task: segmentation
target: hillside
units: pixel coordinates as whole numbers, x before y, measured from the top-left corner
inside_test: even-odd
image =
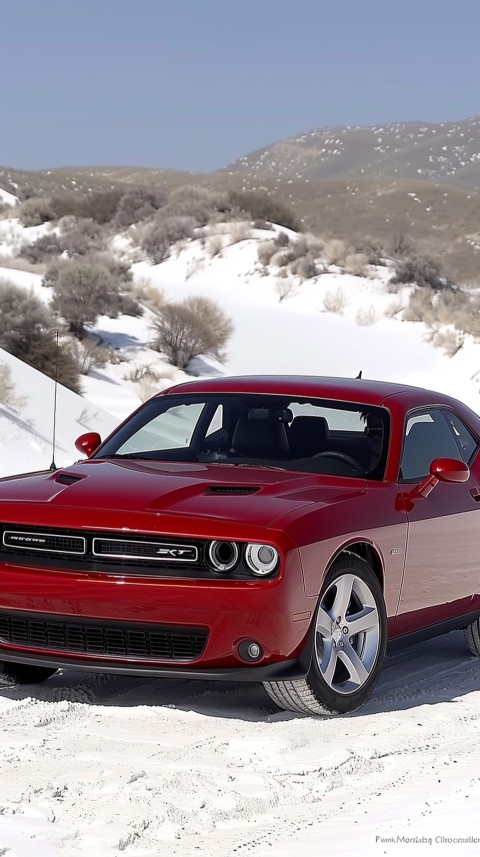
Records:
[[[387,124],[369,127],[356,126],[330,127],[312,130],[299,136],[277,142],[242,157],[225,168],[230,171],[242,171],[257,179],[268,177],[287,179],[358,179],[362,178],[427,179],[435,183],[453,180],[477,191],[480,187],[480,116],[475,116],[458,122],[437,124],[417,122]]]
[[[34,196],[49,197],[61,194],[85,195],[94,192],[139,187],[161,188],[168,191],[186,185],[199,185],[217,190],[242,192],[262,189],[276,199],[291,206],[306,229],[323,236],[340,238],[355,242],[369,235],[391,245],[399,231],[417,241],[419,252],[429,252],[444,259],[449,275],[457,281],[477,284],[480,258],[480,118],[476,116],[453,123],[397,123],[367,127],[320,128],[269,145],[207,175],[145,167],[70,167],[32,171],[0,167],[0,186],[10,203],[17,196],[22,200]]]

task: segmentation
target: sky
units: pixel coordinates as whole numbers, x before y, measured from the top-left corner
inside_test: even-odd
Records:
[[[29,169],[84,165],[133,165],[211,172],[248,153],[277,140],[323,126],[353,124],[368,125],[393,121],[449,121],[480,113],[478,36],[480,29],[480,2],[469,0],[301,0],[121,0],[0,0],[0,165]]]

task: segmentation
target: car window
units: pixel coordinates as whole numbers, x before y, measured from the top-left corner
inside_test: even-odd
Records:
[[[458,416],[451,411],[443,411],[444,415],[447,422],[450,427],[456,441],[461,457],[466,463],[470,462],[476,450],[478,445],[476,440]]]
[[[244,466],[252,464],[353,478],[383,479],[389,442],[390,416],[385,409],[359,403],[269,395],[220,393],[203,396],[157,396],[144,405],[110,437],[97,454],[102,457],[130,456],[152,460],[193,461]]]
[[[428,475],[431,462],[438,457],[459,458],[459,450],[452,431],[440,410],[432,410],[414,414],[407,419],[400,473],[400,479],[407,480],[420,479]]]
[[[191,441],[192,435],[204,406],[203,402],[202,403],[183,404],[169,409],[160,414],[138,430],[122,445],[118,449],[118,454],[122,455],[156,450],[177,449],[188,447]]]

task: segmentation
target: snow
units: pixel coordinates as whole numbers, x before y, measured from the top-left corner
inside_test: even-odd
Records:
[[[53,420],[54,398],[54,382],[36,370],[4,351],[0,349],[0,363],[9,367],[18,404],[10,406],[0,403],[0,476],[49,468],[52,459]],[[119,422],[115,417],[59,384],[57,394],[57,415],[55,461],[58,467],[70,464],[80,456],[73,445],[76,437],[90,430],[95,430],[107,437]]]
[[[11,193],[5,190],[0,187],[0,203],[10,206],[14,206],[18,204],[18,198]]]
[[[61,671],[43,685],[0,689],[1,746],[0,753],[0,854],[10,857],[204,857],[209,854],[290,857],[295,853],[341,857],[348,853],[411,857],[431,852],[451,857],[480,854],[477,810],[480,798],[480,663],[468,654],[460,631],[389,656],[373,698],[350,717],[316,719],[277,710],[260,685],[136,678]],[[194,368],[198,372],[331,374],[403,381],[452,393],[479,412],[480,347],[470,338],[452,359],[431,344],[426,325],[385,317],[385,310],[395,298],[384,289],[390,272],[372,268],[368,278],[348,277],[336,269],[296,287],[280,303],[277,271],[261,272],[256,258],[256,240],[272,237],[274,233],[256,232],[252,238],[225,248],[210,260],[198,240],[189,243],[160,265],[134,264],[135,280],[160,288],[169,300],[181,300],[189,295],[205,295],[218,301],[236,325],[223,368],[201,358]],[[186,374],[166,364],[152,348],[152,314],[148,309],[142,318],[98,319],[94,329],[122,358],[83,379],[85,399],[59,386],[56,462],[63,465],[79,457],[72,441],[89,428],[105,435],[141,400],[140,387],[131,380],[132,369],[149,363],[159,376],[156,390],[186,378]],[[8,473],[50,466],[54,382],[2,351],[0,361],[9,365],[19,401],[13,406],[0,405],[0,472]],[[0,273],[49,300],[39,275],[5,269]],[[340,290],[345,298],[341,314],[325,312],[325,297]],[[358,324],[360,310],[371,316],[373,324]],[[408,288],[397,295],[401,304],[407,301]]]

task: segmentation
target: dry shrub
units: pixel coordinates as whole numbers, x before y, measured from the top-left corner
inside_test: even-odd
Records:
[[[368,308],[363,308],[359,309],[356,315],[355,320],[358,325],[363,326],[370,326],[376,323],[377,319],[377,313],[374,306],[371,303]]]
[[[354,243],[356,253],[364,254],[367,259],[367,264],[379,266],[385,264],[385,258],[388,254],[381,242],[377,239],[367,236],[361,239],[357,239]]]
[[[277,248],[274,240],[266,240],[258,243],[257,248],[257,256],[260,262],[264,266],[268,266],[270,263],[273,256],[277,251]]]
[[[229,244],[233,245],[249,239],[252,237],[252,232],[250,223],[245,221],[237,221],[231,225],[230,230]]]
[[[344,242],[338,239],[331,239],[324,245],[324,256],[328,264],[333,265],[343,265],[345,261],[345,257],[347,253],[346,246]]]
[[[442,265],[439,260],[424,256],[418,256],[400,260],[397,262],[393,276],[390,281],[394,284],[415,284],[421,287],[429,287],[435,290],[440,290],[447,287],[448,283],[443,273]]]
[[[222,235],[218,234],[210,237],[206,245],[206,252],[208,257],[212,258],[220,254],[224,247],[224,239]]]
[[[464,343],[464,335],[456,331],[450,329],[444,330],[439,329],[435,330],[431,338],[432,344],[437,347],[442,349],[447,356],[451,357],[455,356],[462,347]]]
[[[291,273],[299,277],[301,281],[315,277],[318,272],[314,256],[309,251],[303,256],[291,261],[290,268]]]
[[[434,291],[429,286],[422,289],[418,288],[413,291],[409,298],[408,304],[403,313],[403,319],[407,321],[412,321],[423,322],[427,324],[431,324],[435,317],[435,312],[433,303],[434,297]]]
[[[361,253],[351,253],[346,256],[345,261],[345,271],[349,274],[360,277],[366,277],[368,274],[368,260],[366,255]]]
[[[138,300],[144,302],[148,307],[154,311],[158,311],[162,309],[166,302],[164,292],[146,280],[142,280],[136,284],[136,291]]]
[[[156,335],[154,347],[164,354],[170,363],[181,368],[186,368],[192,359],[200,355],[210,355],[222,360],[222,350],[233,330],[232,322],[214,301],[201,297],[191,297],[180,303],[165,304],[154,324]]]
[[[401,313],[405,308],[403,301],[399,298],[390,302],[384,310],[384,314],[386,317],[393,318]]]
[[[347,304],[347,299],[343,289],[339,288],[334,292],[327,292],[324,297],[323,301],[324,305],[324,310],[327,312],[337,314],[342,314]]]
[[[22,407],[26,404],[26,399],[17,395],[15,391],[15,386],[12,380],[10,367],[6,364],[0,361],[0,405],[6,405],[15,409]]]
[[[156,221],[149,229],[142,243],[142,248],[150,260],[155,264],[161,263],[169,254],[171,246],[181,239],[192,237],[197,222],[192,216],[173,216]]]
[[[280,302],[289,297],[293,297],[296,291],[296,284],[292,280],[284,278],[286,279],[278,279],[275,284],[275,289],[278,295]]]
[[[49,221],[55,219],[55,213],[51,199],[44,197],[29,198],[21,207],[20,212],[20,222],[26,227],[37,226]]]
[[[68,346],[76,366],[78,372],[83,375],[88,375],[91,369],[96,368],[104,368],[110,360],[111,355],[109,349],[97,342],[87,337],[81,341],[72,337],[68,342]]]

